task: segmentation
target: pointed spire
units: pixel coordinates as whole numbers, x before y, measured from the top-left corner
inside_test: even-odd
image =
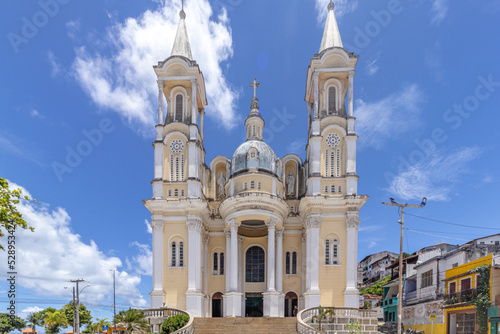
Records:
[[[328,5],[328,13],[322,40],[320,48],[320,53],[324,50],[333,47],[343,47],[343,46],[340,34],[334,12],[334,4],[332,0],[330,2]]]
[[[179,14],[180,19],[174,43],[172,50],[171,56],[182,56],[192,60],[192,57],[190,45],[185,22],[186,15],[183,9],[183,5],[184,1],[182,1],[182,8]]]

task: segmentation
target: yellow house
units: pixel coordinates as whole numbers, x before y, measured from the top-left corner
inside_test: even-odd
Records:
[[[480,277],[481,273],[489,273],[488,280],[490,303],[486,308],[486,315],[488,308],[496,303],[500,303],[500,270],[493,267],[493,259],[494,255],[491,254],[470,262],[469,262],[446,271],[445,286],[446,291],[445,300],[445,322],[447,334],[467,334],[478,333],[481,316],[474,303],[480,296],[483,292],[481,286],[481,281]],[[483,266],[488,266],[489,270],[484,271],[480,269]],[[488,317],[484,315],[486,323],[488,323]],[[488,324],[488,334],[490,329]]]
[[[186,27],[188,23],[185,12],[181,9],[178,29],[170,57],[154,66],[158,87],[158,123],[155,127],[153,195],[143,202],[152,214],[153,248],[153,289],[151,293],[151,308],[164,306],[187,310],[196,317],[290,316],[296,306],[300,309],[320,306],[359,307],[359,293],[357,287],[357,252],[359,211],[369,196],[357,194],[356,142],[353,89],[357,56],[343,48],[334,13],[334,4],[329,2],[327,19],[319,52],[311,49],[312,58],[307,68],[305,102],[302,107],[304,127],[307,131],[305,161],[295,154],[287,154],[279,158],[264,138],[276,128],[278,119],[260,114],[257,88],[261,85],[255,80],[251,83],[253,95],[241,135],[226,139],[246,138],[230,157],[218,156],[206,162],[205,136],[222,136],[213,129],[205,134],[204,118],[207,101],[203,74],[192,54]],[[288,82],[284,82],[278,89],[287,89]],[[263,84],[261,89],[272,90]]]

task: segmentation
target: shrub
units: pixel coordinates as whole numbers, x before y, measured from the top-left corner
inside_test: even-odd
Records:
[[[162,333],[165,334],[172,333],[180,329],[185,326],[188,322],[189,320],[189,316],[185,314],[179,314],[181,315],[172,316],[163,322],[162,327]]]

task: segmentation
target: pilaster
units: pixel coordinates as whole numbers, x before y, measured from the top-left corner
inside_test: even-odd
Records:
[[[153,256],[153,289],[150,295],[151,297],[151,308],[158,308],[163,306],[164,295],[163,284],[163,238],[164,222],[159,220],[153,220],[151,223],[152,230]]]
[[[346,288],[344,292],[344,307],[359,307],[359,292],[357,288],[357,260],[358,238],[358,228],[360,221],[358,217],[358,212],[349,212],[346,219],[347,237],[346,272]]]
[[[201,235],[203,228],[201,218],[194,216],[188,216],[188,219],[186,223],[188,228],[188,289],[186,292],[186,310],[196,316],[202,316],[203,304],[203,300],[204,296],[201,290],[201,247],[202,243]]]

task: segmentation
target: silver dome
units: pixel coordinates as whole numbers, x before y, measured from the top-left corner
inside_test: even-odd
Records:
[[[257,168],[266,170],[276,175],[281,178],[281,172],[278,163],[278,159],[276,155],[269,145],[262,141],[258,140],[249,140],[240,145],[236,150],[232,157],[230,175],[234,175],[234,174],[249,168]],[[256,152],[255,157],[252,158],[249,153]]]

